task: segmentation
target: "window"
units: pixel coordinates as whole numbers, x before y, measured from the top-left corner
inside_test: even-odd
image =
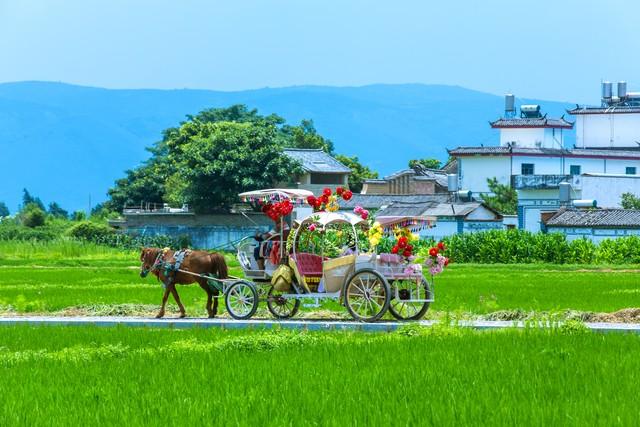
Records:
[[[339,185],[344,183],[343,174],[339,174],[335,173],[331,174],[315,173],[311,173],[310,180],[310,184],[322,184],[326,185],[335,184]]]
[[[534,164],[527,163],[523,163],[521,166],[521,174],[524,175],[534,175]]]
[[[636,167],[626,167],[626,174],[631,175],[636,175]]]
[[[570,165],[570,175],[580,175],[581,173],[581,166],[579,165]]]

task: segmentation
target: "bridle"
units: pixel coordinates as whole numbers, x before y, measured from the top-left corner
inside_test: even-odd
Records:
[[[161,252],[159,252],[154,262],[150,268],[148,269],[145,268],[145,264],[144,261],[141,267],[141,277],[146,277],[149,273],[150,272],[154,272],[154,273],[160,270],[161,265],[163,264],[163,260],[162,259],[164,254],[161,250]]]

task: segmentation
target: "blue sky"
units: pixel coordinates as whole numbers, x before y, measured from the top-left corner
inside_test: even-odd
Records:
[[[575,0],[563,1],[403,1],[386,2],[335,0],[174,1],[148,0],[0,0],[0,81],[47,80],[113,88],[200,88],[230,90],[310,84],[344,86],[377,83],[436,83],[457,85],[497,94],[513,91],[517,96],[575,102],[598,102],[600,79],[628,80],[630,90],[640,90],[640,39],[636,17],[640,15],[640,2]]]

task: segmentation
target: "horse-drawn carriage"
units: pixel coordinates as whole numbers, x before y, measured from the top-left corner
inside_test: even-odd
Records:
[[[260,301],[266,301],[268,309],[274,317],[281,319],[293,317],[298,311],[302,301],[314,301],[311,306],[318,306],[322,300],[334,300],[345,306],[354,319],[367,322],[379,320],[389,310],[394,317],[401,320],[414,320],[423,317],[433,299],[432,285],[424,276],[420,265],[408,262],[402,254],[392,253],[361,252],[360,243],[369,224],[362,216],[340,211],[322,211],[309,214],[291,224],[294,228],[288,240],[285,235],[284,219],[280,217],[280,232],[260,243],[247,238],[238,245],[237,257],[247,279],[236,283],[234,287],[226,292],[225,303],[229,314],[236,319],[248,319],[255,314]],[[262,190],[239,195],[245,200],[275,200],[288,199],[295,203],[309,196],[302,190]],[[399,226],[410,227],[414,231],[432,225],[434,218],[418,217],[387,217],[378,219],[379,227],[388,232]],[[338,230],[334,234],[348,235],[347,244],[336,252],[335,245],[330,252],[325,244],[327,233],[333,228]],[[278,252],[277,256],[265,260],[263,268],[259,268],[255,255],[273,241],[278,241],[270,249]]]
[[[322,301],[333,300],[344,306],[355,320],[369,322],[379,320],[388,311],[398,320],[416,320],[422,318],[434,300],[432,285],[423,274],[421,264],[414,262],[407,236],[415,239],[415,233],[426,227],[431,227],[435,219],[424,217],[378,217],[373,226],[367,220],[368,213],[358,214],[338,211],[334,196],[325,199],[327,209],[312,209],[301,205],[315,197],[306,190],[271,189],[239,194],[243,200],[261,205],[263,209],[276,223],[276,230],[265,236],[251,236],[244,239],[237,245],[237,257],[244,274],[244,278],[229,276],[223,256],[200,251],[172,251],[168,249],[146,248],[141,255],[141,277],[153,272],[163,284],[165,291],[159,317],[163,317],[168,295],[173,294],[183,318],[185,313],[174,284],[198,283],[207,293],[207,311],[210,318],[216,315],[219,295],[223,295],[227,311],[234,319],[249,319],[255,314],[261,301],[265,301],[268,309],[275,318],[286,319],[295,316],[304,300],[308,306],[319,306]],[[390,253],[377,253],[377,245],[384,232],[404,234]],[[435,253],[427,262],[432,273],[440,271],[445,258]],[[289,233],[284,218],[292,213],[295,204],[299,205],[297,214],[308,212],[292,222],[293,231]],[[368,252],[361,251],[362,243],[370,247]]]

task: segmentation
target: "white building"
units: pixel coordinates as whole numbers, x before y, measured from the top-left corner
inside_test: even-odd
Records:
[[[576,177],[598,175],[598,179],[592,182],[585,193],[581,186],[574,188],[574,198],[584,198],[589,194],[597,195],[596,184],[607,195],[605,203],[610,204],[624,192],[640,193],[640,180],[632,179],[623,184],[619,182],[621,175],[636,176],[640,173],[640,94],[626,92],[626,83],[619,87],[619,97],[610,96],[610,83],[607,90],[603,84],[603,107],[578,107],[567,112],[576,116],[577,145],[573,147],[565,147],[565,132],[571,131],[574,125],[563,118],[556,119],[548,118],[540,112],[540,106],[522,105],[520,117],[514,117],[515,108],[512,94],[506,96],[505,117],[491,123],[492,128],[500,129],[499,146],[459,147],[448,152],[457,159],[459,188],[471,191],[475,197],[481,197],[481,193],[489,192],[487,180],[495,177],[499,183],[509,185],[516,189],[519,197],[518,216],[518,227],[533,231],[541,231],[541,213],[558,210],[558,186],[561,181],[575,184],[581,180]]]

